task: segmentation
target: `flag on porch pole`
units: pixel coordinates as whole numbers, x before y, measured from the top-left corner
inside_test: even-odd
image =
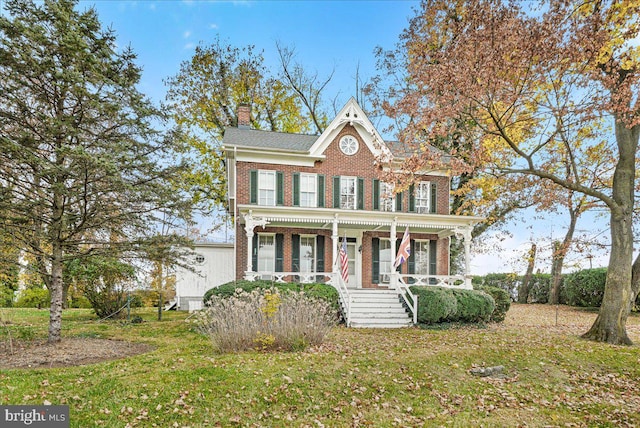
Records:
[[[400,244],[398,251],[398,253],[393,266],[395,269],[403,263],[409,258],[411,250],[410,249],[410,237],[409,230],[408,226],[407,226]]]
[[[344,281],[347,282],[349,276],[348,259],[346,243],[346,234],[343,239],[341,247],[339,253],[340,265],[341,275]]]

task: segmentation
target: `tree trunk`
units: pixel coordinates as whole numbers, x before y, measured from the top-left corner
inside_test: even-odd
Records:
[[[62,247],[58,244],[54,244],[51,263],[51,278],[49,290],[50,290],[51,303],[50,310],[50,319],[48,335],[48,343],[57,343],[61,341],[61,327],[63,295],[63,280],[62,275],[63,271],[62,254]]]
[[[569,210],[570,214],[570,223],[562,243],[554,242],[554,249],[552,267],[552,285],[549,294],[548,304],[558,304],[560,300],[560,286],[562,279],[562,275],[564,260],[568,250],[572,242],[578,217],[578,212],[579,208]]]
[[[529,295],[529,286],[533,273],[535,262],[537,247],[535,243],[533,243],[529,253],[528,265],[526,273],[523,282],[518,291],[518,303],[527,303]]]
[[[633,226],[632,228],[635,175],[635,153],[637,148],[640,125],[629,129],[619,120],[615,120],[616,137],[619,153],[619,159],[614,172],[613,193],[614,207],[610,207],[611,211],[610,227],[611,231],[611,250],[603,299],[598,316],[590,330],[582,336],[588,339],[616,344],[632,345],[626,331],[626,321],[631,308],[630,303],[633,295],[632,288]]]

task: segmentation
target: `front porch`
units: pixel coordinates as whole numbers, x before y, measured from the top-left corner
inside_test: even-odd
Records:
[[[391,274],[391,282],[389,287],[370,288],[354,287],[349,287],[338,272],[329,272],[306,274],[298,272],[246,272],[245,279],[252,281],[260,279],[273,281],[278,283],[297,282],[305,284],[318,283],[326,283],[334,287],[338,292],[341,311],[347,327],[374,328],[400,328],[417,324],[418,296],[411,292],[409,286],[432,286],[463,289],[472,289],[471,278],[460,275],[411,275]]]
[[[391,294],[406,311],[409,324],[416,323],[417,310],[417,297],[409,290],[409,286],[436,286],[454,288],[471,288],[470,261],[471,228],[480,218],[448,215],[329,209],[290,207],[258,207],[252,205],[238,207],[241,215],[237,227],[243,227],[246,239],[241,238],[242,234],[238,233],[236,258],[241,269],[237,276],[248,280],[265,279],[277,282],[328,283],[338,291],[345,320],[349,326],[356,317],[352,315],[352,310],[366,304],[368,310],[380,313],[376,298],[363,301],[354,296],[363,296],[369,291]],[[451,275],[449,271],[449,248],[452,235],[463,240],[465,252],[465,274]],[[393,267],[404,232],[410,235],[410,257],[397,269]],[[338,257],[341,248],[345,249],[346,257]]]

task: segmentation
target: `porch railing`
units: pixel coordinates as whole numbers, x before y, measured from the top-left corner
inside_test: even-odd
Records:
[[[412,315],[412,321],[414,325],[417,324],[418,302],[418,296],[412,293],[407,284],[403,281],[402,275],[396,274],[392,275],[391,283],[408,308]]]
[[[407,274],[399,274],[404,283],[410,286],[434,286],[447,288],[468,289],[472,289],[471,278],[463,275],[429,275]]]

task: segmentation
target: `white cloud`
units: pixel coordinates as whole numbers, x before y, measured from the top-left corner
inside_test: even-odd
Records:
[[[183,33],[183,38],[187,39],[188,38],[191,36],[192,32],[189,30],[188,30]]]
[[[209,25],[209,28],[215,30],[219,28],[217,24],[213,23]]]
[[[190,43],[185,44],[183,48],[185,50],[190,50],[194,48],[195,46],[195,44],[190,42]]]

